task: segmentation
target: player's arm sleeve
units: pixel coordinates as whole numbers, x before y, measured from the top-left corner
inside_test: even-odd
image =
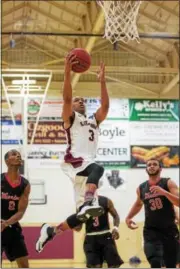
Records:
[[[28,184],[25,189],[23,194],[21,195],[18,206],[18,212],[16,213],[6,221],[7,226],[11,225],[17,222],[23,217],[28,205],[29,200],[30,188],[31,190],[30,185],[31,184]]]

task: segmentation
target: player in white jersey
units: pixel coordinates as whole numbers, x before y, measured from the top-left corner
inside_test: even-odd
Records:
[[[102,63],[98,74],[101,85],[101,105],[94,115],[88,118],[86,115],[85,99],[78,97],[72,98],[71,73],[72,65],[76,63],[75,56],[66,57],[65,66],[65,72],[63,94],[63,107],[62,116],[67,137],[67,148],[64,160],[61,166],[65,174],[66,174],[73,180],[75,191],[75,197],[77,208],[80,208],[78,215],[79,219],[84,221],[87,213],[93,216],[97,216],[103,214],[103,209],[98,205],[93,204],[94,195],[98,187],[99,179],[103,176],[104,168],[95,163],[96,152],[98,139],[99,125],[106,117],[109,109],[109,97],[107,91],[105,79],[105,65]]]
[[[99,181],[104,172],[104,168],[101,166],[95,163],[96,150],[97,146],[99,126],[102,121],[106,118],[109,108],[109,98],[106,86],[105,77],[105,66],[102,62],[98,74],[101,86],[101,106],[89,119],[86,115],[86,110],[84,98],[78,97],[72,98],[71,74],[72,66],[77,63],[76,56],[68,56],[65,61],[64,85],[63,88],[63,107],[62,116],[67,137],[67,149],[64,158],[64,162],[60,165],[65,174],[69,176],[73,182],[74,186],[77,211],[77,218],[83,222],[87,220],[88,216],[92,216],[95,217],[103,214],[103,208],[98,204],[98,200],[94,197],[97,189]],[[43,230],[36,244],[36,250],[39,251],[44,243],[47,239],[47,232]],[[63,229],[63,225],[60,224],[59,227]]]

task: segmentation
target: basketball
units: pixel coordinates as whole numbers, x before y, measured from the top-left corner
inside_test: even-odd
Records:
[[[90,68],[91,62],[91,57],[87,51],[81,48],[76,48],[74,49],[68,54],[72,55],[76,55],[76,59],[74,59],[78,61],[78,63],[72,66],[72,70],[76,73],[82,73],[86,71]]]

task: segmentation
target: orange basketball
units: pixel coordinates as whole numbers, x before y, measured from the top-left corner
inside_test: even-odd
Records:
[[[76,73],[82,73],[86,71],[90,68],[91,62],[91,57],[88,52],[84,49],[80,48],[76,48],[70,51],[70,55],[76,55],[76,57],[75,61],[78,61],[78,63],[72,66],[72,70]]]

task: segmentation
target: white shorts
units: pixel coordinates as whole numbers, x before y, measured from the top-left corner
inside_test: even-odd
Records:
[[[87,177],[81,176],[76,176],[76,174],[85,170],[90,164],[95,163],[92,161],[88,161],[90,162],[83,162],[82,166],[75,168],[69,163],[62,162],[61,164],[61,168],[64,173],[70,178],[74,186],[74,195],[76,206],[78,209],[84,202],[85,191],[86,185]]]

